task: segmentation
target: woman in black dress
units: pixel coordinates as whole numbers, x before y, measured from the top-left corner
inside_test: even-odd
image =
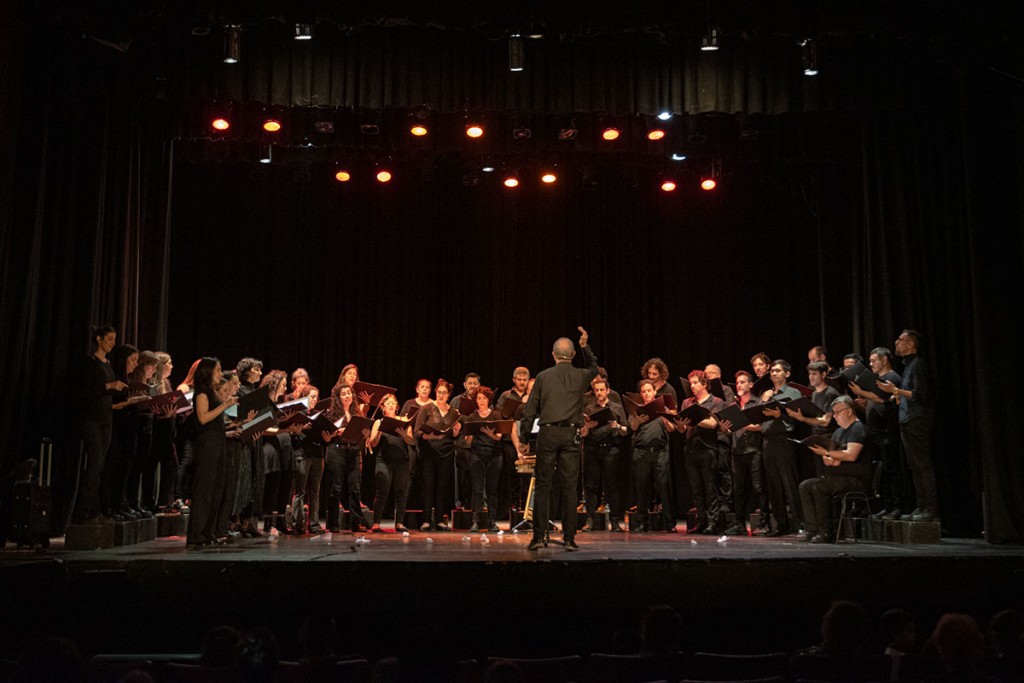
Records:
[[[216,358],[206,357],[200,361],[194,377],[195,387],[193,407],[198,427],[195,437],[195,481],[187,539],[187,548],[198,548],[216,543],[216,528],[218,521],[218,513],[221,508],[226,471],[224,454],[226,431],[223,413],[229,407],[238,403],[234,396],[221,400],[214,387],[222,382],[222,373],[220,363]]]

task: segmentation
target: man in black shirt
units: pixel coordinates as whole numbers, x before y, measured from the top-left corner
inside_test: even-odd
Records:
[[[803,518],[798,488],[796,456],[793,442],[789,440],[795,425],[781,408],[765,409],[765,414],[769,419],[762,423],[763,439],[763,457],[765,476],[768,486],[768,494],[771,508],[776,520],[776,529],[767,535],[771,536],[783,536],[791,533],[789,521],[791,515],[801,525]],[[786,383],[791,373],[791,366],[784,360],[779,359],[772,362],[769,373],[774,387],[764,393],[767,400],[792,400],[800,397],[800,393]]]
[[[587,344],[589,334],[579,326],[581,336],[579,342],[587,368],[573,368],[572,363],[575,352],[572,341],[563,337],[554,342],[552,353],[556,365],[539,373],[525,408],[520,427],[520,435],[529,436],[534,419],[539,419],[540,429],[537,441],[537,452],[533,537],[527,550],[536,550],[543,544],[549,521],[549,502],[555,467],[560,470],[562,477],[563,538],[567,551],[580,549],[574,540],[576,528],[576,488],[580,466],[581,442],[579,433],[584,405],[584,395],[597,373],[597,361]]]
[[[885,399],[874,392],[864,390],[853,381],[848,385],[856,397],[855,402],[864,412],[864,421],[877,458],[882,464],[882,468],[878,492],[883,509],[871,516],[877,519],[897,519],[908,509],[906,488],[907,476],[905,465],[900,456],[899,441],[898,408],[894,401]],[[869,359],[870,368],[883,382],[890,382],[897,386],[901,383],[901,376],[892,369],[892,352],[887,347],[877,347],[870,352]]]
[[[502,456],[502,471],[498,486],[497,509],[492,512],[492,519],[503,519],[513,502],[522,498],[518,478],[515,473],[515,463],[518,455],[510,435],[505,433],[501,438]],[[495,403],[494,408],[505,419],[514,419],[524,406],[527,397],[530,374],[529,369],[523,366],[515,367],[512,378],[513,387],[501,393]],[[488,507],[493,503],[488,500]]]
[[[697,526],[690,533],[716,534],[722,530],[725,519],[722,498],[716,482],[716,472],[719,467],[720,435],[723,442],[726,436],[718,429],[716,413],[724,407],[723,400],[709,393],[707,375],[701,370],[692,370],[687,377],[693,397],[684,401],[681,410],[685,410],[694,405],[700,405],[713,414],[698,423],[676,422],[677,429],[685,429],[685,465],[697,514]]]
[[[606,408],[614,415],[613,419],[599,426],[596,421],[585,421],[581,434],[584,439],[584,476],[587,517],[583,532],[595,531],[594,513],[597,508],[603,479],[605,497],[611,516],[611,529],[614,533],[623,531],[621,520],[623,516],[618,489],[619,440],[627,433],[627,420],[622,405],[611,402],[607,380],[597,377],[591,383],[594,399],[586,408],[586,415],[592,415]]]
[[[892,394],[898,405],[901,438],[908,465],[913,479],[918,506],[913,512],[902,516],[903,521],[932,522],[938,515],[936,481],[931,455],[930,444],[933,421],[933,411],[928,368],[918,355],[921,339],[920,334],[910,329],[903,331],[895,342],[896,352],[903,360],[904,366],[899,387],[893,382],[879,381],[878,385],[882,390]]]
[[[850,491],[865,491],[870,487],[872,455],[867,427],[857,417],[853,400],[847,396],[840,396],[833,403],[831,412],[838,426],[831,438],[840,445],[839,449],[829,449],[819,446],[811,446],[811,450],[822,459],[826,471],[819,477],[806,480],[800,484],[800,494],[806,515],[806,529],[799,538],[815,543],[829,542],[833,538],[832,519],[832,499]]]
[[[633,443],[632,462],[636,495],[636,526],[631,519],[630,532],[646,532],[650,530],[649,515],[653,502],[653,494],[657,490],[658,499],[662,504],[660,516],[666,533],[677,533],[675,516],[672,510],[669,495],[669,435],[676,431],[675,424],[661,415],[649,420],[647,415],[636,414],[629,417],[629,425],[633,433]],[[645,406],[656,399],[656,389],[653,380],[645,379],[639,382],[639,390]]]

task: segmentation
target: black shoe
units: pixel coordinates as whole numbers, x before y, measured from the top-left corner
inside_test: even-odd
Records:
[[[827,543],[828,541],[820,534],[816,534],[809,539],[809,543],[818,544]]]
[[[649,529],[648,525],[644,523],[639,523],[641,524],[636,525],[636,528],[630,528],[630,532],[637,533],[648,533]]]
[[[568,539],[564,539],[564,546],[566,551],[576,551],[580,550],[580,546],[576,543],[574,539],[570,538]]]
[[[935,520],[937,516],[934,511],[928,510],[923,510],[919,512],[912,515],[912,521],[917,522],[931,522]]]
[[[703,535],[717,535],[717,526],[713,523],[709,523],[702,528],[699,533]]]
[[[679,533],[678,530],[677,526],[674,524],[664,529],[665,533],[668,533],[675,534]]]
[[[533,538],[527,546],[526,549],[529,551],[536,551],[543,547],[544,543],[542,539]]]
[[[619,533],[624,532],[625,530],[621,521],[613,518],[611,522],[611,527],[609,531]]]
[[[496,523],[492,522],[491,522],[487,530],[491,532],[496,533],[500,531],[500,529]]]
[[[402,525],[396,525],[395,527],[395,531],[399,533],[405,533],[410,531],[406,526]]]
[[[480,530],[479,524],[474,522],[469,529],[469,532],[479,532]]]
[[[786,529],[777,529],[764,535],[767,537],[775,538],[780,537],[787,536],[791,533],[788,528]]]
[[[869,515],[870,519],[880,520],[885,518],[891,511],[884,509],[876,513]]]
[[[892,521],[900,519],[903,513],[899,508],[895,508],[881,517],[881,519],[888,521]]]
[[[795,539],[802,542],[810,541],[813,535],[808,533],[806,530],[801,530],[796,534]]]
[[[586,521],[584,525],[581,529],[581,532],[588,533],[594,531],[594,521],[593,517],[587,517]]]
[[[767,536],[771,531],[770,526],[766,525],[763,525],[756,528],[752,533],[755,536]]]

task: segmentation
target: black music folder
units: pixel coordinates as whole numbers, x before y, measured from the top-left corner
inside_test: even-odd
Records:
[[[810,397],[814,393],[814,389],[808,386],[792,382],[788,382],[789,386],[795,389],[804,397]]]
[[[514,419],[518,410],[523,404],[522,402],[510,394],[505,397],[500,413],[504,419]]]
[[[588,421],[595,422],[597,428],[617,419],[614,413],[609,407],[604,407],[589,415],[585,415],[585,419]]]
[[[461,396],[456,407],[460,415],[468,415],[472,413],[477,409],[477,405],[475,399],[468,396]]]
[[[717,414],[717,418],[721,421],[729,421],[731,424],[731,431],[737,431],[743,429],[753,423],[743,411],[737,403],[731,403],[720,410]]]
[[[807,447],[814,446],[820,446],[828,450],[843,450],[844,446],[829,438],[822,435],[812,435],[801,440],[790,438],[789,440],[793,442]]]
[[[824,411],[814,404],[810,398],[802,396],[799,398],[781,402],[784,408],[799,411],[804,417],[813,418],[817,418],[824,415]]]
[[[273,405],[270,399],[270,387],[267,385],[240,397],[236,406],[236,415],[244,418],[251,410],[260,413]]]
[[[369,405],[373,408],[378,407],[380,402],[386,394],[396,394],[396,388],[366,382],[358,381],[353,385],[353,392],[357,401],[362,401],[361,395],[365,392],[370,395]]]
[[[382,416],[379,432],[394,435],[398,432],[405,432],[406,429],[412,425],[412,421],[394,417]]]
[[[766,373],[765,375],[755,380],[752,386],[751,392],[753,396],[759,397],[766,391],[773,389],[774,386],[769,373]]]
[[[238,438],[244,441],[251,439],[254,434],[265,430],[276,425],[277,421],[273,410],[269,407],[256,415],[252,420],[242,424],[242,431]]]
[[[700,422],[712,415],[711,411],[697,403],[695,403],[682,410],[671,418],[678,420],[690,419],[690,427],[696,426]]]
[[[340,436],[340,441],[347,445],[364,445],[372,428],[373,420],[366,417],[354,414],[344,428]]]

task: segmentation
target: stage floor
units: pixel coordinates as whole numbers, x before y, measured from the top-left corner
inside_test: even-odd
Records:
[[[9,607],[0,623],[0,649],[14,652],[31,638],[60,629],[94,652],[199,652],[203,633],[217,625],[268,626],[295,651],[294,635],[311,610],[328,610],[344,625],[346,649],[372,658],[392,653],[419,627],[432,623],[452,628],[452,643],[459,655],[540,656],[609,651],[612,634],[620,627],[634,627],[648,605],[669,604],[685,614],[686,623],[701,625],[688,635],[688,649],[743,652],[788,651],[815,643],[820,616],[834,598],[855,598],[875,617],[887,608],[902,607],[932,621],[946,611],[968,612],[986,619],[1002,608],[1023,609],[1024,548],[994,546],[977,539],[946,539],[935,545],[903,545],[874,543],[808,544],[792,538],[720,537],[659,533],[635,534],[602,532],[576,535],[582,550],[570,553],[557,546],[527,552],[530,533],[411,532],[408,537],[390,531],[376,534],[330,534],[251,539],[211,549],[187,550],[182,537],[172,537],[106,550],[69,552],[57,538],[46,553],[8,549],[0,553],[0,603]]]
[[[948,538],[937,544],[903,545],[860,541],[831,544],[812,544],[799,541],[793,536],[777,538],[675,534],[656,532],[640,534],[602,532],[577,534],[580,552],[568,552],[556,544],[534,552],[525,550],[532,532],[509,533],[507,523],[502,523],[502,532],[410,532],[405,536],[386,526],[382,533],[326,533],[319,535],[286,535],[249,539],[201,550],[186,550],[184,537],[173,536],[122,547],[91,551],[70,551],[63,549],[63,539],[55,539],[45,554],[16,549],[10,543],[0,555],[0,563],[48,558],[79,565],[97,564],[106,565],[141,561],[198,562],[248,561],[257,562],[357,562],[363,561],[426,562],[537,562],[552,561],[582,563],[598,561],[640,562],[651,561],[705,562],[710,561],[798,561],[837,558],[965,558],[1022,557],[1022,548],[993,546],[981,540]]]

